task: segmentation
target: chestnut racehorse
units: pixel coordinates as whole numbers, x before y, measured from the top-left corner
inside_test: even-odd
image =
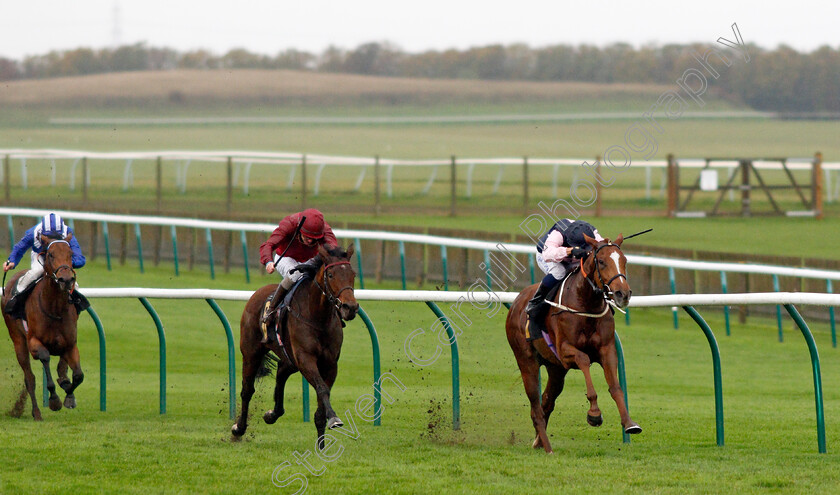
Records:
[[[620,248],[624,236],[620,235],[613,243],[608,239],[600,241],[584,236],[591,249],[581,260],[580,269],[568,276],[552,302],[553,307],[546,317],[547,333],[553,344],[551,349],[545,339],[526,341],[525,330],[528,317],[524,309],[536,291],[537,285],[528,286],[518,295],[509,311],[506,323],[507,338],[518,364],[531,408],[531,416],[536,433],[533,448],[543,447],[547,453],[552,453],[546,430],[548,420],[555,406],[556,399],[563,390],[565,377],[569,369],[580,369],[584,374],[586,385],[586,396],[590,403],[587,420],[591,426],[600,426],[603,422],[590,372],[591,363],[601,363],[611,395],[616,404],[625,433],[641,433],[641,427],[630,418],[617,376],[617,358],[614,322],[610,302],[621,309],[627,307],[632,292],[626,278],[626,259]],[[539,382],[539,368],[544,364],[548,373],[548,380],[540,403]]]
[[[80,364],[80,358],[76,340],[78,315],[76,307],[70,301],[70,296],[75,288],[76,274],[72,267],[72,251],[69,243],[72,233],[64,240],[41,236],[41,243],[47,247],[43,255],[44,276],[35,286],[25,303],[26,321],[14,318],[4,312],[3,316],[15,349],[18,361],[24,373],[24,387],[11,414],[20,416],[25,404],[27,391],[32,402],[32,415],[37,422],[42,419],[35,394],[35,378],[30,365],[30,355],[42,363],[46,375],[49,394],[49,408],[55,412],[62,408],[49,367],[50,356],[60,356],[57,368],[58,384],[66,393],[64,407],[71,409],[77,407],[73,391],[82,383],[84,377]],[[26,271],[21,271],[13,277],[5,288],[2,303],[4,309],[14,284]],[[72,384],[67,375],[68,366],[72,371]]]
[[[275,291],[277,284],[267,285],[257,290],[247,302],[240,323],[240,349],[243,357],[242,380],[242,407],[240,415],[231,429],[234,439],[241,437],[246,431],[248,424],[249,403],[254,392],[254,381],[269,351],[279,358],[277,367],[273,409],[266,412],[263,417],[265,423],[272,424],[284,414],[284,387],[289,376],[299,371],[316,390],[318,405],[314,418],[319,440],[324,437],[325,427],[332,428],[344,426],[330,404],[329,396],[337,375],[337,365],[343,340],[342,320],[352,320],[360,307],[355,299],[353,286],[355,275],[349,260],[355,248],[351,243],[346,251],[337,247],[330,250],[319,246],[317,270],[313,278],[302,282],[290,302],[285,323],[287,330],[283,348],[273,339],[261,345],[260,317],[267,298]]]

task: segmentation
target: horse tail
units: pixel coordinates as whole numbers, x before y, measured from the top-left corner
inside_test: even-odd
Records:
[[[261,362],[259,368],[257,372],[257,379],[260,379],[272,375],[276,372],[280,359],[270,353],[266,353]]]

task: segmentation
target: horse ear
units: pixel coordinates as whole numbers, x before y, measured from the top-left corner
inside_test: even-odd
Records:
[[[42,246],[46,246],[49,245],[52,240],[48,237],[42,234],[41,236],[40,234],[40,239]]]
[[[612,243],[615,244],[615,245],[620,247],[624,239],[622,233],[620,233],[616,240]]]
[[[594,238],[587,236],[589,235],[584,234],[584,240],[585,240],[587,244],[591,245],[592,247],[596,247],[598,243]]]
[[[72,239],[73,238],[73,234],[69,232],[68,233],[64,240],[65,240],[69,243]]]
[[[348,260],[351,258],[355,251],[355,244],[351,242],[346,251],[346,256]]]

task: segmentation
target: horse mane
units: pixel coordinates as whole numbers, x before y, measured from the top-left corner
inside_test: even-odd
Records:
[[[344,249],[339,246],[325,246],[324,247],[328,254],[332,257],[343,258],[347,258],[347,253]],[[325,261],[320,255],[315,257],[314,265],[316,269],[320,269],[324,265]]]

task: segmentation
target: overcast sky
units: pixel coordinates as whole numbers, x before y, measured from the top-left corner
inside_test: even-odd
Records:
[[[731,23],[737,23],[744,40],[771,49],[783,43],[801,51],[809,51],[826,44],[840,48],[840,3],[833,0],[763,1],[713,0],[594,1],[530,0],[495,2],[468,0],[425,0],[419,3],[394,0],[297,0],[199,1],[161,0],[128,1],[124,0],[49,0],[23,1],[3,0],[0,4],[0,56],[17,59],[25,56],[84,46],[98,48],[139,42],[184,51],[203,47],[221,55],[231,48],[244,48],[257,53],[274,54],[290,47],[318,53],[331,44],[348,49],[370,41],[390,41],[408,52],[523,42],[535,47],[561,43],[603,45],[620,41],[635,45],[716,41],[721,36],[732,39]]]

